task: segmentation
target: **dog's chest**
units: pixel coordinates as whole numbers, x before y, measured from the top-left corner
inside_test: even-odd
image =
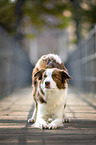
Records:
[[[46,90],[45,93],[45,97],[47,101],[48,107],[49,105],[52,106],[58,106],[59,104],[63,104],[65,101],[66,95],[66,91],[62,89],[63,90],[56,89],[52,89],[54,90]]]
[[[56,114],[57,111],[58,113],[58,110],[63,109],[63,107],[66,101],[66,91],[68,90],[60,90],[56,89],[58,90],[54,89],[56,90],[46,90],[45,95],[46,101],[47,99],[47,104],[38,104],[39,113],[42,114],[46,114],[50,116]]]

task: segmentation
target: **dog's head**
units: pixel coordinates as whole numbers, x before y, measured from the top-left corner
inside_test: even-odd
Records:
[[[62,70],[55,68],[51,68],[49,69],[42,69],[35,74],[34,76],[38,78],[38,80],[42,80],[41,81],[42,88],[51,89],[58,89],[56,88],[61,89],[65,89],[67,84],[68,79],[72,79],[72,77],[68,74],[69,73],[64,70]]]

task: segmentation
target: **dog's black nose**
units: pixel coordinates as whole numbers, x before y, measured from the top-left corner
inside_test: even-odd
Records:
[[[49,88],[50,86],[50,82],[48,81],[45,82],[45,87]]]

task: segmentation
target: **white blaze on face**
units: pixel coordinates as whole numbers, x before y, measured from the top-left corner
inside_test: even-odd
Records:
[[[56,83],[53,79],[52,77],[52,73],[54,69],[47,69],[45,72],[47,77],[45,78],[43,82],[42,87],[45,88],[45,82],[50,82],[50,89],[56,89],[57,87]]]

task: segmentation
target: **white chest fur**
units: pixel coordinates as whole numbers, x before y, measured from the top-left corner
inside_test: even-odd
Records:
[[[48,91],[48,88],[45,92],[45,97],[47,101],[47,104],[40,104],[38,101],[38,107],[37,116],[37,120],[39,120],[41,118],[45,119],[43,120],[48,120],[48,118],[52,118],[53,119],[57,118],[61,118],[63,117],[63,113],[64,105],[66,102],[67,93],[67,89],[63,90],[65,89],[60,90],[58,89],[52,89],[54,90],[49,89]]]
[[[62,89],[61,90],[57,89],[54,89],[50,90],[52,89],[47,89],[45,92],[45,97],[47,101],[47,106],[48,106],[52,107],[53,105],[53,107],[56,106],[64,104],[66,99],[67,94],[67,90],[65,89],[66,90]]]

